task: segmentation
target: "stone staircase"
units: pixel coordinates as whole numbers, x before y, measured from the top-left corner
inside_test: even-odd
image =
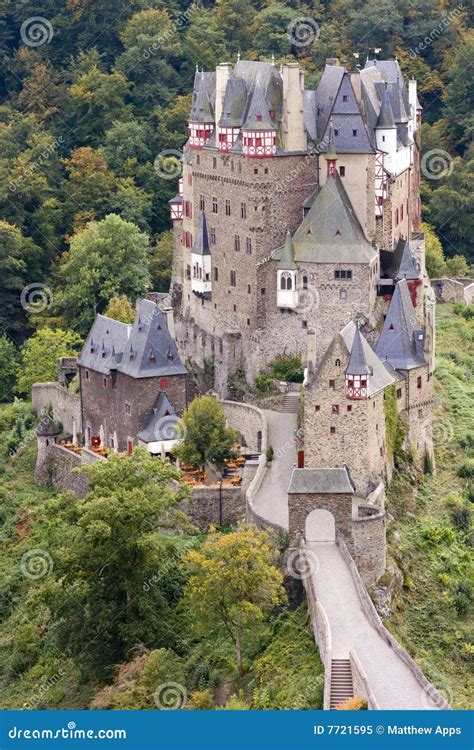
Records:
[[[351,666],[349,659],[333,659],[331,662],[331,677],[330,700],[330,710],[334,710],[339,705],[348,699],[353,697],[353,686]]]
[[[299,391],[290,391],[285,394],[282,405],[281,411],[283,412],[297,414],[299,405]]]

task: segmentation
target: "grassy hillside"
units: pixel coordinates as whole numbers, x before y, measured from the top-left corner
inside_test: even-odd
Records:
[[[390,489],[389,513],[395,518],[388,528],[389,562],[395,562],[403,577],[403,583],[392,603],[393,616],[385,623],[417,660],[427,676],[434,681],[455,708],[468,708],[472,689],[472,660],[474,653],[472,634],[472,551],[473,539],[470,525],[471,505],[474,498],[474,398],[473,372],[474,362],[472,309],[440,304],[437,309],[437,341],[436,400],[434,429],[437,470],[436,475],[426,475],[416,490],[405,476],[397,475]]]

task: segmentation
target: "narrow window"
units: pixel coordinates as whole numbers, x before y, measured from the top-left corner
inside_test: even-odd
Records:
[[[261,296],[265,296],[266,292],[266,288],[261,288]]]
[[[241,218],[244,219],[246,218],[246,203],[242,202],[244,203],[241,203]]]
[[[214,267],[214,281],[218,282],[218,267]]]
[[[200,210],[204,211],[205,209],[205,199],[203,194],[201,194],[200,197]]]
[[[210,243],[211,245],[215,245],[216,243],[216,232],[215,228],[210,228],[209,239],[210,239]]]
[[[238,252],[240,251],[240,236],[236,234],[234,237],[234,250]]]
[[[315,412],[320,412],[320,405],[315,405]]]
[[[336,432],[336,428],[335,426],[331,426],[330,429],[330,434],[335,434]]]
[[[303,329],[307,329],[308,327],[308,322],[307,320],[303,320],[302,323],[302,327]]]
[[[216,169],[217,167],[217,159],[215,156],[213,159],[213,168]]]
[[[344,177],[346,173],[346,171],[345,166],[340,166],[339,171],[341,177]]]
[[[226,199],[225,202],[225,214],[226,216],[230,216],[231,215],[231,211],[230,200]]]
[[[308,278],[306,275],[302,277],[302,288],[305,290],[309,289],[308,288]]]
[[[417,378],[417,388],[420,389],[422,388],[422,378],[423,377],[419,376]]]
[[[357,136],[357,129],[353,129],[352,131],[352,135],[355,136]]]
[[[348,96],[347,95],[343,95],[342,97],[342,101],[345,102],[349,101],[348,100]]]
[[[230,284],[232,287],[236,287],[236,272],[235,270],[231,270],[230,273]]]
[[[246,240],[246,253],[247,255],[251,255],[252,251],[252,241],[250,237],[247,237]]]
[[[212,197],[212,213],[217,214],[218,212],[218,206],[217,197]]]
[[[333,389],[335,388],[335,381],[334,379],[330,379],[329,382],[329,387]]]
[[[348,405],[347,408],[347,412],[352,412],[352,405]]]

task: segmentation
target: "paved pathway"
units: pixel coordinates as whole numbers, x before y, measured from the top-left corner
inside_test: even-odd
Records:
[[[317,597],[325,611],[330,625],[332,640],[332,659],[348,659],[350,650],[355,651],[361,663],[380,709],[392,710],[396,709],[417,710],[436,709],[430,698],[422,688],[411,671],[370,623],[363,609],[351,572],[336,543],[320,543],[314,542],[308,544],[308,548],[316,554],[319,562],[319,569],[314,578]]]
[[[271,467],[267,472],[255,502],[255,509],[257,513],[269,521],[288,530],[288,500],[287,491],[291,475],[296,462],[296,451],[294,439],[294,434],[297,424],[297,416],[292,413],[283,413],[269,410],[265,410],[268,428],[268,445],[272,445],[274,452],[274,459]]]
[[[365,615],[352,575],[337,545],[333,543],[309,543],[308,548],[315,552],[319,560],[319,570],[315,576],[316,594],[328,616],[332,637],[332,658],[349,658],[349,651],[354,650],[361,662],[374,695],[381,709],[436,709],[434,705],[416,680],[413,674],[373,627]],[[265,410],[268,426],[268,443],[273,446],[275,454],[273,463],[263,482],[255,502],[255,510],[269,521],[288,529],[288,505],[287,490],[296,459],[294,436],[297,424],[295,414]]]

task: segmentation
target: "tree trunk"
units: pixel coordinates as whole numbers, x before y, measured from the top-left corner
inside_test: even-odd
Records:
[[[241,638],[240,629],[237,625],[236,632],[235,640],[236,652],[236,662],[239,678],[242,678],[243,674],[242,652],[241,649]]]

